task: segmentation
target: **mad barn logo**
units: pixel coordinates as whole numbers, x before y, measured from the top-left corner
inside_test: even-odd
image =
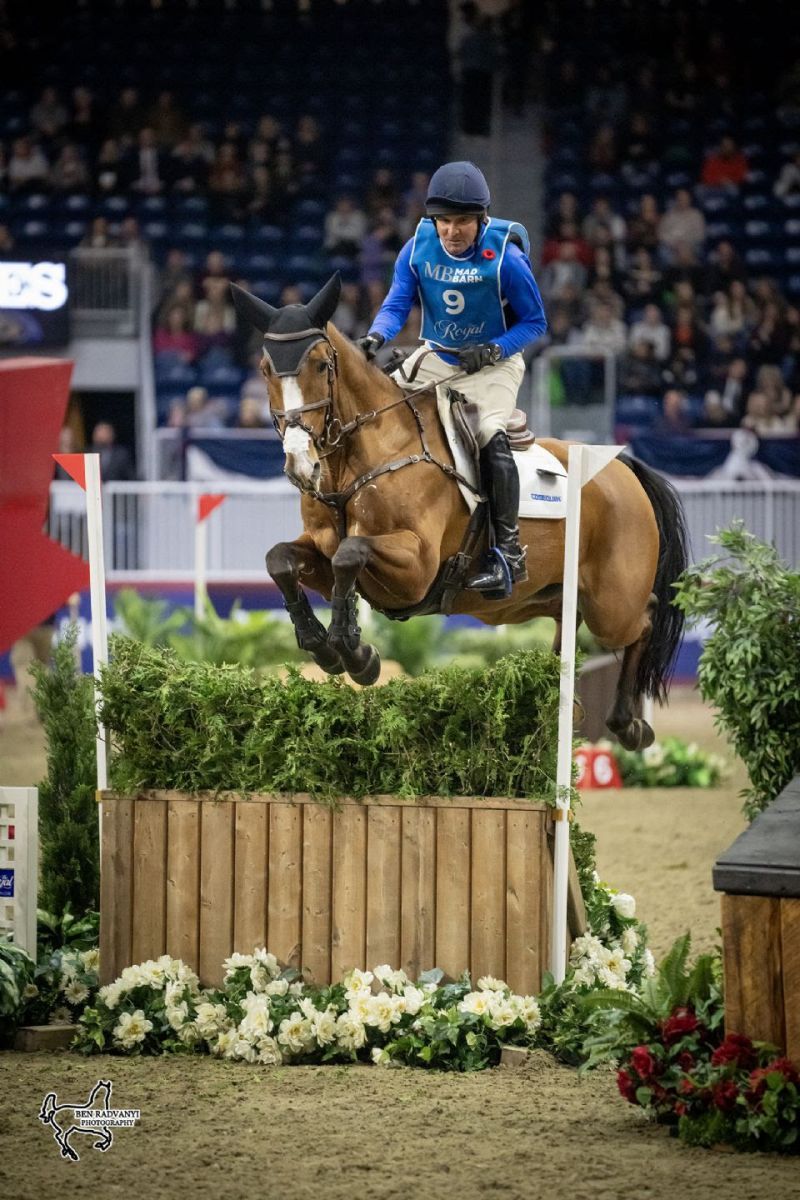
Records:
[[[85,1103],[57,1103],[56,1093],[50,1093],[45,1097],[38,1117],[42,1123],[52,1128],[54,1138],[61,1150],[61,1157],[74,1162],[80,1161],[79,1155],[71,1143],[72,1136],[77,1133],[84,1133],[95,1137],[90,1147],[103,1152],[108,1151],[113,1143],[113,1128],[131,1128],[140,1120],[140,1109],[114,1109],[110,1108],[112,1087],[111,1081],[98,1081]]]

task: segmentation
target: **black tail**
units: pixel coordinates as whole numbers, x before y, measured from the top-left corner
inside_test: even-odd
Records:
[[[660,545],[657,571],[653,590],[658,602],[652,618],[652,632],[638,666],[635,685],[638,694],[651,696],[663,704],[666,699],[675,659],[684,628],[684,613],[672,603],[673,596],[672,585],[688,565],[688,538],[684,513],[678,494],[666,479],[640,461],[627,455],[619,455],[620,460],[633,472],[643,488],[652,506],[658,527]]]

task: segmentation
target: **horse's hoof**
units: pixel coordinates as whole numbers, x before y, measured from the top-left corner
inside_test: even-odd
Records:
[[[641,751],[652,745],[655,739],[655,734],[649,723],[641,718],[635,718],[624,729],[616,731],[617,736],[624,749],[631,751]]]
[[[322,643],[324,644],[310,654],[316,664],[329,675],[339,675],[345,672],[345,667],[339,655],[334,648],[330,646],[326,643]]]
[[[348,672],[353,682],[361,686],[369,686],[375,683],[380,675],[381,665],[381,661],[379,653],[372,645],[364,647],[369,651],[365,666],[356,672],[349,670]]]

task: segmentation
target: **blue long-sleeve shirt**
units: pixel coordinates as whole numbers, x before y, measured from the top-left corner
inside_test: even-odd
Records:
[[[508,243],[500,270],[501,297],[512,308],[514,323],[501,335],[491,340],[501,348],[504,359],[528,346],[546,333],[547,323],[540,293],[527,257],[515,243]],[[413,246],[413,237],[404,245],[396,261],[392,285],[370,328],[370,333],[380,333],[386,341],[392,340],[404,325],[412,308],[419,298],[419,282],[410,264]],[[480,252],[477,244],[459,260],[468,263]],[[440,357],[451,363],[459,361],[452,355],[440,353]]]

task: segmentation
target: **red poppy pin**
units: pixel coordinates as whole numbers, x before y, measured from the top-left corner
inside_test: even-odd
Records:
[[[495,252],[491,249],[485,249],[482,253],[482,257],[488,260],[493,260],[496,256]]]

